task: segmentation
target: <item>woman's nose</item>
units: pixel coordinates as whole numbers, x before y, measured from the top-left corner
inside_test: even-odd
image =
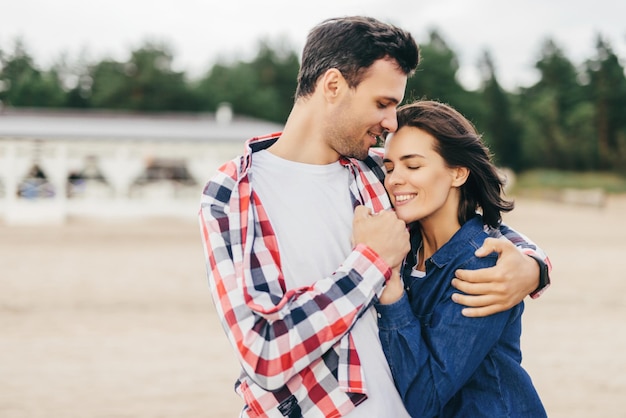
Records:
[[[387,178],[388,182],[392,185],[397,185],[402,183],[403,182],[403,178],[399,170],[398,169],[394,169],[394,170],[387,174]]]

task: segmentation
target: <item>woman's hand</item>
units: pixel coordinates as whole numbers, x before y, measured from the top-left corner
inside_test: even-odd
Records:
[[[391,304],[399,300],[402,296],[404,292],[403,282],[402,282],[399,271],[399,268],[395,268],[392,270],[392,274],[390,278],[387,282],[383,291],[378,301],[382,304]]]

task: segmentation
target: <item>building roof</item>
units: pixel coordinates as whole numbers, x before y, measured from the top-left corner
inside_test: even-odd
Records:
[[[106,111],[55,110],[31,109],[0,109],[0,139],[19,139],[82,140],[123,140],[190,141],[208,142],[219,141],[233,141],[240,142],[253,137],[281,131],[283,126],[276,123],[233,115],[229,112],[219,113],[138,113]]]

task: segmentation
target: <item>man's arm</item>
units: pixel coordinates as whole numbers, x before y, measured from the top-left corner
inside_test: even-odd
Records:
[[[310,286],[286,290],[280,269],[275,237],[271,233],[265,234],[270,225],[240,214],[255,210],[254,206],[244,207],[251,199],[241,199],[237,214],[230,204],[232,189],[236,187],[234,178],[223,173],[224,177],[208,184],[203,194],[199,219],[212,296],[224,329],[245,372],[259,385],[268,390],[280,388],[293,376],[321,357],[346,334],[374,298],[382,292],[384,283],[390,274],[389,263],[378,254],[385,254],[385,248],[365,245],[362,240],[355,242],[354,249],[339,269],[330,277],[320,279]],[[406,234],[404,224],[396,218],[397,224],[392,227],[384,222],[388,217],[371,216],[361,222],[367,225],[374,219],[382,223],[374,229],[388,233],[391,228]],[[390,243],[398,248],[397,239],[390,239]]]
[[[476,251],[476,256],[483,257],[493,252],[498,253],[498,260],[496,266],[489,268],[477,270],[458,270],[452,284],[456,289],[462,292],[453,294],[453,301],[467,307],[462,311],[463,315],[471,317],[481,317],[506,310],[517,304],[530,294],[539,295],[543,289],[539,289],[541,271],[538,262],[531,255],[543,260],[548,269],[551,270],[551,264],[544,251],[525,236],[504,225],[500,227],[501,238],[489,238],[484,241],[483,246]]]

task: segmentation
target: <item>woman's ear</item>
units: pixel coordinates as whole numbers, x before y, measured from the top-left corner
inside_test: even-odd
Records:
[[[463,185],[467,180],[469,176],[470,172],[468,168],[466,167],[455,167],[452,174],[453,176],[453,181],[452,185],[455,187],[459,187]]]

